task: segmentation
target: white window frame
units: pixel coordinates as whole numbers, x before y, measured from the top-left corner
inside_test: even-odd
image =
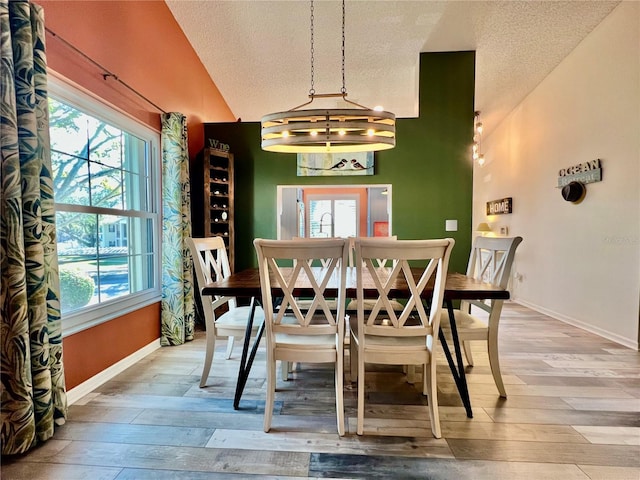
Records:
[[[105,301],[95,305],[90,305],[62,315],[62,329],[64,337],[114,319],[161,301],[161,180],[160,138],[160,133],[135,119],[131,116],[54,72],[48,71],[48,88],[49,96],[73,106],[95,117],[149,142],[151,187],[150,196],[151,213],[124,211],[120,212],[122,215],[155,219],[155,227],[153,232],[154,288]],[[73,206],[74,210],[84,211],[83,206]],[[127,231],[128,238],[132,232]]]

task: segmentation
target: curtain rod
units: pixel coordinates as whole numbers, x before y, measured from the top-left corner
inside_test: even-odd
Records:
[[[103,71],[102,75],[104,80],[110,77],[122,84],[124,86],[136,95],[154,107],[162,113],[167,114],[167,112],[158,106],[143,95],[134,89],[122,80],[115,74],[111,72],[84,53],[76,47],[61,37],[49,28],[45,27],[46,32],[50,33],[53,37],[57,37],[61,41],[67,46]]]

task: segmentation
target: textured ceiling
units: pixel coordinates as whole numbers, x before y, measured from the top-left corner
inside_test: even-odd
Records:
[[[619,1],[346,1],[346,86],[349,99],[369,107],[380,105],[400,117],[416,117],[418,113],[418,73],[420,52],[476,50],[476,82],[475,109],[481,111],[487,134],[530,92],[609,14]],[[258,121],[265,114],[289,109],[305,102],[310,88],[310,3],[302,0],[284,1],[166,0],[167,4],[236,117],[246,121]],[[341,61],[341,3],[333,0],[315,0],[314,5],[315,37],[314,41],[315,89],[317,93],[338,93],[342,86]],[[327,104],[315,101],[313,108],[323,107]]]

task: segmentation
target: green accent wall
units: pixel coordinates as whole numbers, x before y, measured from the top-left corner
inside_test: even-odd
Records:
[[[420,53],[419,102],[420,112],[418,118],[396,120],[396,148],[375,154],[375,175],[351,177],[296,177],[296,155],[265,152],[260,149],[260,122],[204,123],[205,143],[211,138],[229,144],[235,160],[236,271],[257,265],[252,242],[255,237],[276,238],[276,189],[277,185],[374,184],[393,184],[392,233],[403,239],[454,237],[456,242],[450,262],[450,270],[465,272],[471,244],[472,192],[472,166],[471,153],[474,113],[475,52]],[[458,232],[445,232],[445,219],[458,219]],[[190,168],[201,168],[201,160],[194,159]],[[288,100],[283,98],[284,109]],[[193,184],[192,189],[203,187]]]

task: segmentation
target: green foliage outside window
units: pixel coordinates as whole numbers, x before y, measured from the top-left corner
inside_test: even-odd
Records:
[[[61,306],[62,311],[70,311],[84,306],[88,304],[94,294],[95,286],[95,282],[90,276],[76,268],[61,266],[59,270]]]

